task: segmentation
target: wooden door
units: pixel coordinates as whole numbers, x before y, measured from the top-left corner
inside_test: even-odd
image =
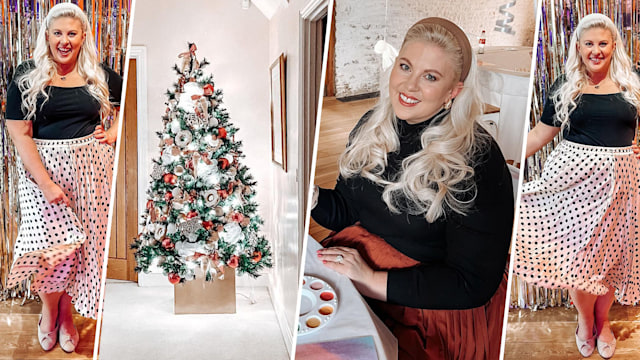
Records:
[[[120,148],[114,208],[114,216],[112,224],[107,272],[107,278],[133,281],[137,281],[137,274],[134,270],[136,264],[133,251],[130,246],[137,234],[138,223],[137,202],[137,133],[136,60],[130,59],[128,78],[126,86],[126,99],[125,104]]]
[[[336,31],[335,16],[335,2],[334,0],[333,7],[331,10],[332,21],[331,22],[331,26],[329,30],[329,42],[327,58],[327,63],[325,76],[325,80],[324,97],[331,97],[335,96],[335,48],[336,40],[335,35]]]

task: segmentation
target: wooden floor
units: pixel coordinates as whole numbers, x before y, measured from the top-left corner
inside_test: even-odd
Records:
[[[575,341],[575,332],[577,324],[576,310],[562,307],[535,311],[515,309],[509,312],[504,359],[560,360],[579,359],[583,358],[578,352]],[[610,318],[613,330],[617,340],[617,348],[613,360],[640,359],[640,306],[622,306],[615,303],[610,312]],[[596,351],[591,358],[596,359],[602,359]]]
[[[313,183],[323,188],[334,188],[339,173],[338,166],[338,159],[347,144],[349,134],[363,114],[373,107],[378,98],[344,102],[339,101],[332,97],[325,97],[323,101],[323,106],[318,139],[315,178]],[[319,241],[326,237],[330,231],[319,225],[310,218],[309,234],[315,239]]]
[[[37,325],[41,308],[41,303],[32,300],[21,306],[21,300],[14,300],[0,301],[0,359],[91,359],[93,355],[96,324],[95,320],[85,318],[77,314],[74,315],[74,322],[80,334],[80,342],[74,353],[70,354],[65,353],[58,345],[49,352],[42,351],[37,338]]]

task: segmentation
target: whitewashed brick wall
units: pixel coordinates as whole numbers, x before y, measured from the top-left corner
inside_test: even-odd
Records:
[[[493,30],[496,21],[505,17],[499,13],[499,6],[506,4],[509,0],[336,0],[336,97],[340,98],[369,93],[377,91],[380,66],[380,57],[372,50],[378,39],[385,39],[396,48],[400,46],[406,30],[414,23],[423,17],[438,16],[446,18],[461,26],[470,35],[473,46],[477,38],[483,29],[487,32],[487,46],[532,46],[534,37],[535,8],[532,0],[517,0],[516,6],[506,9],[515,16],[514,22],[510,23],[515,31],[515,36]]]

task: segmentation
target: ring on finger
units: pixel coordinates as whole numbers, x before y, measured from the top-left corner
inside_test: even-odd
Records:
[[[335,261],[337,263],[341,264],[343,260],[344,259],[342,255],[337,255]]]

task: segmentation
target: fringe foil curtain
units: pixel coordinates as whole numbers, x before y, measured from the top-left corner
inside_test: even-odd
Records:
[[[5,285],[13,259],[13,247],[17,234],[20,221],[17,186],[17,174],[15,162],[15,151],[6,130],[4,116],[6,100],[6,90],[14,70],[18,64],[30,58],[34,50],[40,25],[51,7],[60,2],[73,2],[85,11],[89,20],[101,60],[106,63],[117,72],[122,74],[124,67],[127,38],[131,5],[131,0],[76,0],[72,1],[50,0],[0,0],[0,82],[0,102],[2,109],[0,116],[0,153],[2,157],[0,183],[0,300],[16,297],[32,298],[35,294],[30,294],[29,283],[15,289],[6,289]]]
[[[568,53],[570,38],[578,24],[579,19],[588,14],[596,12],[604,14],[610,17],[618,27],[630,56],[634,64],[638,64],[640,57],[640,7],[637,0],[544,0],[542,4],[539,33],[533,93],[531,106],[530,129],[536,125],[541,114],[548,90],[556,78],[563,73],[564,63]],[[551,290],[530,285],[519,278],[513,276],[510,302],[512,308],[530,308],[534,310],[545,308],[550,306],[571,305],[567,290]],[[561,139],[559,136],[534,155],[528,158],[524,169],[526,182],[540,177],[544,161]]]

